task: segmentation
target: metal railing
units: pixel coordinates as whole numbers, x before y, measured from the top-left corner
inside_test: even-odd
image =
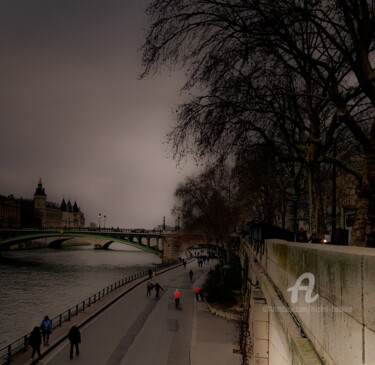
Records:
[[[111,293],[115,290],[133,281],[148,275],[148,270],[143,270],[143,271],[130,275],[110,285],[87,298],[65,311],[50,319],[52,324],[52,329],[54,328],[61,327],[64,322],[70,321],[72,317],[77,316],[78,314],[97,302],[105,296]],[[22,351],[26,351],[28,341],[31,331],[4,347],[0,349],[0,365],[8,364],[12,356]],[[167,263],[150,268],[156,272],[169,266],[175,265],[176,264]]]
[[[280,239],[290,241],[295,241],[294,232],[289,231],[276,226],[271,225],[264,222],[248,222],[247,227],[247,231],[241,235],[248,238],[248,243],[253,250],[257,257],[261,260],[265,252],[265,240],[273,238],[276,239]]]

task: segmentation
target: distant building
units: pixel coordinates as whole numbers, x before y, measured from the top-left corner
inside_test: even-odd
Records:
[[[20,225],[21,205],[21,201],[15,198],[11,195],[7,197],[0,195],[0,226],[5,227],[17,227]]]
[[[171,226],[165,225],[165,228],[164,225],[158,225],[158,226],[154,228],[154,230],[159,231],[174,231],[175,229],[176,228]]]
[[[47,196],[40,178],[34,195],[34,199],[16,199],[11,195],[7,197],[0,195],[0,228],[7,228],[79,228],[85,226],[85,220],[83,212],[81,211],[76,202],[72,205],[70,200],[66,203],[64,197],[60,205],[47,201]]]

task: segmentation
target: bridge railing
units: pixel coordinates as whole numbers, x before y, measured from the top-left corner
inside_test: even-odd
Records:
[[[52,323],[52,329],[59,327],[61,327],[64,322],[68,322],[75,316],[84,311],[89,307],[97,302],[105,296],[111,293],[115,290],[133,281],[148,275],[148,270],[144,270],[130,275],[111,284],[87,298],[65,311],[50,319]],[[7,364],[9,363],[12,356],[22,351],[26,351],[31,331],[4,347],[0,349],[0,365]],[[150,268],[156,272],[174,264],[166,263]]]

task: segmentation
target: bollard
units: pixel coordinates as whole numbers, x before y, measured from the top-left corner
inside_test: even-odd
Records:
[[[59,327],[63,326],[62,325],[62,314],[60,314],[59,317]]]

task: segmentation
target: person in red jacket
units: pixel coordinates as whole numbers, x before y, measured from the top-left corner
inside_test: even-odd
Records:
[[[202,288],[201,290],[201,288],[197,288],[194,292],[196,297],[196,300],[199,301],[199,296],[201,293]]]
[[[175,294],[175,307],[178,308],[179,308],[180,300],[180,293],[178,289],[176,289]]]

